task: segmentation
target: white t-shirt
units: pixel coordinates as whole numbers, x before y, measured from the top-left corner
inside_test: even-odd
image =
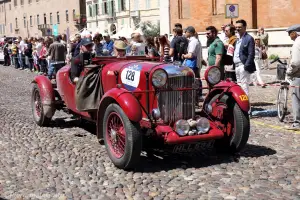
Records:
[[[145,51],[146,47],[144,43],[138,43],[133,41],[132,44],[132,45],[131,49],[132,55],[139,56],[143,56],[145,55]]]
[[[197,59],[197,67],[200,68],[201,68],[202,54],[202,46],[199,40],[195,37],[191,37],[190,39],[189,37],[189,42],[187,51],[193,55],[193,57],[196,57]]]

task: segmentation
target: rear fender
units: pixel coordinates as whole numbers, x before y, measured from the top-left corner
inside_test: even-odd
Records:
[[[244,112],[248,112],[250,110],[250,106],[249,99],[245,92],[244,91],[239,85],[234,85],[236,86],[232,86],[228,91],[235,100],[239,106]]]
[[[43,105],[44,112],[47,117],[52,117],[54,108],[53,109],[55,98],[54,90],[50,80],[45,76],[41,75],[38,76],[35,76],[33,81],[32,82],[32,83],[36,83],[39,89],[40,93],[41,100]]]
[[[136,122],[140,122],[142,118],[142,110],[138,101],[134,95],[130,93],[127,92],[127,90],[116,88],[114,88],[105,93],[105,94],[102,98],[98,109],[97,116],[97,132],[98,138],[102,138],[102,127],[102,121],[104,116],[105,110],[111,103],[117,103],[123,110],[127,116],[130,120]]]

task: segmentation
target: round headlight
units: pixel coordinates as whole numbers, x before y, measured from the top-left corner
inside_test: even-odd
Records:
[[[185,120],[178,120],[175,125],[175,130],[180,136],[184,136],[187,135],[190,129],[189,123]]]
[[[208,132],[210,128],[210,124],[208,119],[203,117],[202,117],[198,119],[197,122],[197,129],[199,132],[200,133],[206,133]]]
[[[155,70],[152,76],[152,82],[153,86],[158,88],[162,87],[166,84],[167,80],[168,77],[166,72],[164,70],[160,69],[156,70]]]
[[[221,80],[221,72],[219,68],[215,66],[211,67],[210,67],[206,70],[205,74],[205,78],[208,83],[212,85],[214,85],[220,82]]]

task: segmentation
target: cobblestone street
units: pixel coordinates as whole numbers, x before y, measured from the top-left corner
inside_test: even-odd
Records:
[[[67,200],[91,199],[95,200],[100,199],[152,199],[156,200],[163,199],[180,199],[184,200],[197,199],[224,199],[228,200],[239,199],[251,200],[274,199],[295,200],[300,199],[300,133],[283,129],[284,125],[290,125],[290,121],[278,122],[277,116],[256,116],[251,119],[251,134],[246,148],[239,154],[234,156],[217,154],[213,151],[209,151],[190,156],[182,156],[167,154],[163,159],[142,157],[142,164],[136,172],[128,172],[115,168],[111,162],[104,147],[99,144],[92,125],[81,125],[62,112],[56,112],[52,127],[38,127],[33,121],[30,104],[31,90],[30,83],[34,77],[33,73],[17,70],[12,67],[6,67],[0,66],[0,198],[11,200],[18,199]],[[276,100],[278,88],[270,86],[266,88],[256,87],[250,87],[250,98],[253,111],[268,109],[276,109]]]

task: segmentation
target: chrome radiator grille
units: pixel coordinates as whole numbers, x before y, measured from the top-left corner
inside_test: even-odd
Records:
[[[163,89],[170,89],[175,91],[168,91],[160,92],[158,99],[159,107],[161,114],[161,118],[166,122],[171,123],[176,121],[180,119],[189,119],[194,117],[195,107],[195,97],[196,93],[194,90],[180,91],[176,91],[176,89],[181,88],[192,88],[195,81],[193,77],[187,76],[182,76],[180,77],[175,77],[169,78],[167,84]]]

